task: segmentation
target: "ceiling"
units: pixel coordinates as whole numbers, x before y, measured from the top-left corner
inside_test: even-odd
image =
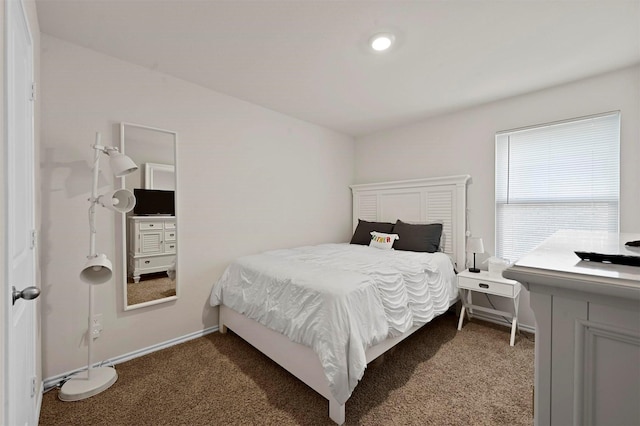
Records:
[[[36,0],[41,32],[101,52],[349,135],[360,136],[456,110],[573,81],[640,62],[640,0],[563,0],[335,1],[299,1],[92,0]],[[394,32],[395,47],[384,55],[368,49],[367,41],[375,32]]]

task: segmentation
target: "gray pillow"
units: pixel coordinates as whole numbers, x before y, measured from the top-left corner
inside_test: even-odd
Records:
[[[382,233],[391,233],[394,226],[394,223],[382,222],[370,222],[358,219],[358,224],[352,238],[350,243],[352,244],[369,245],[372,238],[370,232],[375,231]]]
[[[439,223],[425,224],[411,224],[398,220],[393,228],[393,233],[398,234],[399,238],[394,244],[393,249],[418,252],[427,252],[431,253],[438,252],[442,233],[443,225]]]

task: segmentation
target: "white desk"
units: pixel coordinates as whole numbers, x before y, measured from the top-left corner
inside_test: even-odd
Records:
[[[175,216],[129,216],[129,273],[136,284],[140,281],[141,275],[166,271],[170,270],[176,259],[177,245],[176,220]]]
[[[640,268],[636,267],[580,261],[574,250],[610,254],[640,255],[640,250],[625,247],[624,242],[640,239],[640,234],[614,234],[598,232],[560,231],[502,273],[505,277],[518,280],[530,291],[530,303],[536,317],[534,423],[538,425],[639,425],[640,419]]]

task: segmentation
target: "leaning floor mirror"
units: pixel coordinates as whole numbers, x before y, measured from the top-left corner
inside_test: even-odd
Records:
[[[178,299],[178,282],[177,278],[178,232],[176,212],[176,156],[177,132],[142,125],[127,123],[120,123],[120,149],[139,166],[138,170],[122,179],[121,186],[133,192],[136,198],[136,204],[133,210],[124,217],[122,227],[124,278],[124,309],[128,310],[144,307]]]

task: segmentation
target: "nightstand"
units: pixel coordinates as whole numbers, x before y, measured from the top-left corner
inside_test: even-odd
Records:
[[[490,274],[486,271],[482,270],[478,273],[471,273],[468,269],[458,274],[457,278],[461,301],[463,305],[461,311],[457,330],[461,330],[465,314],[465,310],[470,318],[474,310],[490,313],[507,317],[512,319],[510,346],[514,346],[516,327],[517,329],[518,306],[521,284],[517,281],[506,279],[498,275]],[[476,305],[472,304],[472,291],[509,298],[513,300],[514,313],[507,312]]]

